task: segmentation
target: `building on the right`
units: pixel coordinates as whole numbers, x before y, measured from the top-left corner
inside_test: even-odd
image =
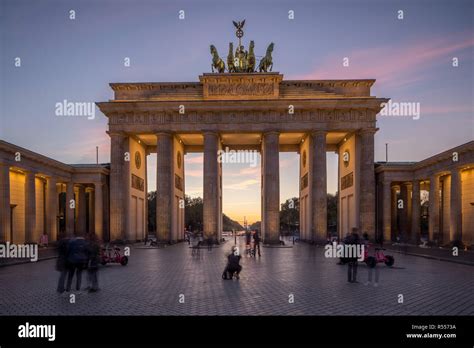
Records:
[[[384,242],[397,241],[415,244],[420,242],[422,238],[440,246],[462,242],[466,246],[474,246],[474,140],[418,162],[379,162],[375,163],[376,183],[376,209],[377,239]]]

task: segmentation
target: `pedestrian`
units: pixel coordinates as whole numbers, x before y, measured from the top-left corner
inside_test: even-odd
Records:
[[[41,236],[39,242],[40,246],[43,247],[47,247],[49,242],[47,233],[45,231]]]
[[[356,277],[357,278],[358,256],[356,255],[349,255],[351,256],[348,260],[348,282],[353,283],[357,283]],[[357,247],[360,243],[359,239],[358,230],[357,228],[353,228],[352,233],[349,239],[345,244],[354,245],[356,246],[356,251],[358,247]]]
[[[253,253],[255,257],[258,249],[258,256],[261,257],[260,244],[261,239],[260,238],[259,231],[260,230],[256,229],[253,236],[254,240],[254,251]]]
[[[60,274],[57,287],[57,292],[61,294],[65,291],[65,282],[68,271],[67,257],[68,253],[68,249],[69,239],[63,237],[58,244],[58,256],[56,262],[56,269]]]
[[[68,265],[68,277],[67,282],[66,291],[70,291],[74,274],[76,275],[76,290],[80,292],[82,277],[82,271],[86,268],[88,259],[87,244],[85,240],[82,236],[78,236],[70,241],[69,246],[67,259]]]
[[[88,255],[87,274],[88,286],[86,289],[90,292],[96,292],[99,290],[98,283],[98,271],[100,259],[100,247],[97,238],[94,233],[90,233],[88,237]]]
[[[242,267],[240,264],[241,257],[237,246],[233,246],[230,253],[227,258],[227,264],[222,276],[223,279],[227,280],[232,280],[234,275],[238,279],[240,279],[240,273],[242,269]]]

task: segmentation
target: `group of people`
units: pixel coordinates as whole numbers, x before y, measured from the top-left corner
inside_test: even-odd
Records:
[[[87,270],[88,285],[86,289],[90,292],[95,292],[99,290],[98,283],[98,268],[100,261],[100,246],[95,234],[88,234],[85,239],[83,236],[78,236],[68,239],[63,239],[59,242],[58,249],[58,256],[56,265],[56,269],[60,272],[57,288],[57,293],[70,292],[74,275],[76,276],[75,290],[80,292],[81,288],[83,270]]]

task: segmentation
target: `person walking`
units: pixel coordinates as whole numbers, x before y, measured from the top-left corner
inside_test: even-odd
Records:
[[[96,236],[91,232],[88,237],[88,247],[87,249],[88,255],[87,274],[88,286],[86,289],[90,292],[96,292],[99,290],[98,283],[98,269],[100,261],[100,247]]]
[[[358,259],[357,255],[351,255],[351,256],[348,261],[348,282],[353,283],[357,283],[357,275]],[[356,251],[360,243],[359,239],[358,230],[357,228],[353,228],[352,233],[346,244],[352,245],[356,245]]]
[[[58,244],[58,256],[56,262],[56,270],[60,273],[57,286],[57,292],[61,294],[65,291],[65,285],[66,277],[68,273],[68,266],[67,262],[69,238],[62,238]]]
[[[259,231],[260,230],[256,229],[253,236],[254,240],[253,253],[255,257],[257,254],[257,248],[258,250],[258,256],[261,257],[260,244],[261,239],[260,238]]]
[[[66,290],[68,293],[71,289],[72,281],[74,274],[76,274],[76,291],[80,291],[82,279],[82,271],[86,268],[88,259],[87,244],[85,240],[82,236],[78,236],[70,241],[67,260],[68,264],[68,276]]]

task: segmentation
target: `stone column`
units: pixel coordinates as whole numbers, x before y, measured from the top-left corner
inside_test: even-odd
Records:
[[[171,134],[165,132],[156,134],[157,138],[157,173],[156,178],[157,182],[156,186],[157,190],[156,199],[156,230],[157,239],[162,242],[169,242],[171,238],[172,218],[172,207],[173,199],[172,192],[174,179],[173,174],[173,138]]]
[[[9,166],[5,164],[0,163],[0,242],[6,241],[9,237],[11,229],[11,218],[10,195],[10,183]]]
[[[409,219],[408,212],[409,208],[408,203],[409,199],[409,188],[406,182],[401,184],[400,199],[402,200],[403,204],[402,208],[398,207],[398,210],[400,214],[400,228],[401,242],[405,242],[408,238],[409,234]]]
[[[47,233],[50,241],[55,241],[58,239],[57,226],[58,204],[57,179],[54,177],[47,178],[46,201],[46,215]]]
[[[459,240],[460,242],[462,239],[462,203],[461,176],[460,169],[454,168],[456,169],[451,170],[451,181],[450,204],[450,235],[451,241]]]
[[[110,176],[110,240],[121,239],[125,237],[124,232],[125,228],[124,223],[124,203],[124,176],[123,171],[124,163],[124,147],[125,135],[121,133],[109,133],[111,140],[111,153]]]
[[[103,218],[104,214],[103,207],[103,196],[102,183],[98,182],[100,183],[95,183],[94,198],[94,226],[95,234],[99,240],[104,240],[103,229]]]
[[[65,209],[66,213],[66,235],[67,237],[71,237],[73,236],[75,231],[74,228],[75,220],[74,222],[75,214],[75,208],[71,208],[71,201],[74,200],[74,205],[77,206],[77,202],[75,201],[74,192],[74,183],[72,182],[67,182],[66,185],[66,204]]]
[[[420,190],[420,181],[414,179],[412,187],[412,207],[411,225],[410,242],[417,244],[420,240],[420,215],[421,211]]]
[[[204,239],[211,239],[216,242],[218,238],[219,192],[219,167],[218,159],[219,137],[217,133],[211,132],[204,132],[204,157],[203,174],[204,178],[203,183],[203,219]]]
[[[439,189],[440,185],[439,180],[439,175],[432,175],[430,178],[429,206],[429,240],[433,240],[435,236],[439,241],[439,211],[440,207],[439,196]]]
[[[391,195],[392,194],[391,181],[385,179],[382,184],[383,186],[382,198],[383,200],[382,204],[383,228],[383,242],[391,242],[392,215],[392,205],[393,203]]]
[[[83,185],[79,185],[78,188],[78,202],[76,202],[77,216],[77,233],[83,236],[86,234],[86,219],[87,215],[86,210],[87,205],[86,200],[85,188]]]
[[[35,173],[27,171],[25,174],[25,243],[39,242],[35,239],[36,221],[36,201],[35,178]]]
[[[397,224],[398,214],[397,189],[398,191],[399,187],[400,186],[392,186],[391,207],[391,233],[389,241],[393,240],[395,236],[395,234],[399,232]]]
[[[262,176],[263,182],[263,189],[264,211],[262,211],[264,226],[264,243],[269,244],[279,244],[279,237],[280,231],[279,210],[280,206],[279,199],[279,132],[266,132],[263,137],[263,156],[262,161],[264,161],[263,168],[264,172]]]
[[[375,239],[375,183],[374,160],[374,135],[376,131],[375,129],[364,129],[359,132],[360,147],[360,178],[359,182],[360,186],[359,193],[360,198],[359,199],[360,204],[359,208],[360,218],[360,234],[367,233],[371,239]]]
[[[312,133],[312,139],[310,152],[312,153],[311,167],[312,193],[311,191],[312,203],[312,217],[313,235],[311,236],[312,240],[323,244],[327,238],[327,182],[326,159],[326,131],[317,131]]]

